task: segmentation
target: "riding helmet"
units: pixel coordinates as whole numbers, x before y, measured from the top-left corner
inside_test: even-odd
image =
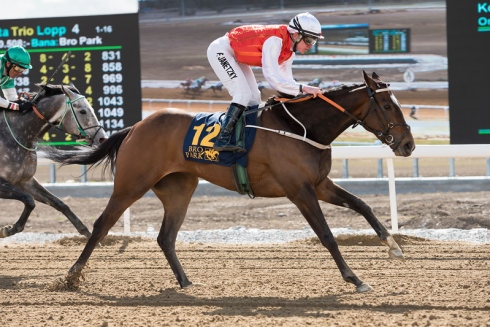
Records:
[[[306,13],[301,13],[297,15],[289,22],[288,29],[291,33],[298,32],[301,36],[306,37],[314,37],[320,39],[325,38],[321,34],[321,26],[318,20],[312,15],[308,12],[304,12]]]
[[[10,48],[9,48],[5,54],[5,59],[10,62],[22,68],[27,69],[31,69],[32,67],[29,53],[22,47],[20,46],[14,46]]]

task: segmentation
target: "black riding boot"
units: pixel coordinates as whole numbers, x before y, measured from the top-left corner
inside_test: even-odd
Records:
[[[234,151],[245,152],[246,150],[233,144],[230,144],[233,132],[235,125],[243,112],[246,108],[245,106],[234,103],[231,103],[226,113],[225,118],[221,126],[220,134],[218,135],[217,139],[214,144],[213,148],[218,151]]]

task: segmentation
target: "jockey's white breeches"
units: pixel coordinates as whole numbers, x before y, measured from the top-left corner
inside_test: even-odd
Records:
[[[210,44],[207,50],[207,55],[211,66],[222,83],[232,97],[232,102],[245,106],[251,106],[260,104],[261,100],[261,95],[254,75],[250,66],[236,62],[234,51],[230,46],[229,37],[226,35],[217,39]]]

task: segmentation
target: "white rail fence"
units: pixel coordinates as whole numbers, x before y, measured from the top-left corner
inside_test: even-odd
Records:
[[[382,159],[386,160],[388,175],[391,222],[393,232],[398,232],[398,218],[396,198],[395,177],[395,172],[393,159],[397,158],[389,147],[385,146],[347,146],[345,147],[335,147],[332,151],[332,157],[335,159]],[[490,145],[484,144],[467,144],[463,145],[418,145],[409,158],[490,158]]]
[[[396,182],[395,169],[393,159],[402,160],[411,160],[421,158],[486,158],[490,158],[490,145],[484,144],[466,144],[464,145],[418,145],[410,157],[404,158],[396,157],[392,151],[388,146],[381,145],[361,146],[337,146],[333,147],[332,154],[333,159],[378,159],[386,161],[388,177],[388,184],[390,207],[391,223],[393,232],[398,232],[398,219],[395,182]],[[124,214],[124,233],[129,234],[130,230],[130,209],[128,208]],[[53,165],[53,163],[41,156],[38,160],[38,164],[48,164]],[[80,183],[78,187],[89,187],[89,185],[98,183]],[[448,177],[448,179],[452,178],[464,183],[464,179],[460,179],[452,177]],[[481,176],[486,180],[490,183],[490,177]],[[373,179],[366,179],[367,184]],[[104,183],[106,187],[108,183]],[[82,166],[82,172],[84,171]],[[418,178],[419,180],[424,178]]]

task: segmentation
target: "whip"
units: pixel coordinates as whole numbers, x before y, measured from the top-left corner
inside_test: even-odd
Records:
[[[37,99],[44,90],[49,83],[50,83],[54,76],[60,68],[61,67],[69,60],[71,53],[71,51],[69,51],[62,56],[62,60],[56,69],[46,82],[41,89],[36,95],[33,99],[32,102],[35,104]]]

